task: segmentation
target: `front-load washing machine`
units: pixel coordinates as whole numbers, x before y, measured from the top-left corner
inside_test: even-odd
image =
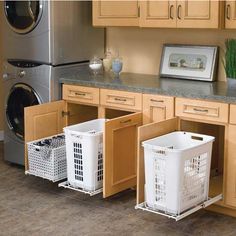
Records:
[[[61,98],[61,87],[59,83],[59,78],[69,76],[72,74],[76,74],[88,67],[88,63],[80,64],[76,64],[57,67],[26,61],[13,61],[7,61],[3,63],[3,77],[4,99],[5,108],[4,113],[4,159],[10,162],[24,165],[24,107],[35,105],[52,101],[57,100]]]
[[[44,63],[44,64],[57,65],[87,61],[94,55],[102,57],[104,52],[104,29],[92,27],[92,5],[91,1],[46,1],[40,0],[32,1],[28,0],[24,1],[19,0],[15,1],[3,1],[3,13],[2,34],[4,47],[3,48],[3,55],[6,60],[11,59],[26,60]]]

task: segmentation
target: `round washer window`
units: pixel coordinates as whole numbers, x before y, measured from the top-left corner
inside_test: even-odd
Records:
[[[8,21],[13,30],[18,33],[22,33],[22,34],[30,32],[38,23],[40,19],[42,12],[42,1],[5,1],[4,5],[5,9],[5,14]]]
[[[29,86],[25,84],[17,84],[12,87],[12,88],[8,97],[6,107],[6,115],[9,127],[16,135],[18,137],[23,140],[24,140],[24,108],[26,107],[40,104],[40,101],[37,95],[33,89]]]

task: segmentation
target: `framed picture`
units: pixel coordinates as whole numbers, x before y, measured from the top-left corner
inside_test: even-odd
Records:
[[[165,77],[185,79],[198,80],[211,81],[215,80],[217,68],[218,56],[218,46],[208,46],[186,45],[180,45],[164,44],[163,47],[161,62],[160,69],[160,76]]]

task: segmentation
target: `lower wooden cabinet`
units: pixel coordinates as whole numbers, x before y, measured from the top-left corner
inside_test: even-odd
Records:
[[[142,114],[141,112],[118,116],[123,113],[116,112],[115,114],[116,118],[107,120],[105,124],[104,140],[103,144],[104,162],[103,188],[104,188],[103,194],[105,198],[121,191],[132,187],[136,185],[136,153],[137,149],[136,145],[137,135],[137,127],[142,124]],[[88,107],[80,104],[71,104],[63,100],[59,101],[49,103],[25,108],[25,141],[28,142],[63,132],[63,127],[76,123],[95,119],[99,116],[93,112],[88,112],[84,115],[83,106],[87,112]],[[25,167],[28,171],[28,160],[26,154],[25,161]],[[77,119],[69,117],[75,114],[79,117]],[[75,112],[77,106],[81,113],[82,114]],[[90,106],[94,109],[92,110],[99,108]],[[70,122],[71,119],[74,122]],[[83,119],[80,118],[81,115]]]
[[[161,121],[175,117],[174,116],[174,97],[163,96],[159,95],[147,94],[143,94],[143,122],[144,124]]]
[[[226,179],[225,184],[226,182],[225,195],[225,203],[228,205],[236,208],[236,125],[229,125],[228,132],[228,140],[227,138],[228,148],[227,155],[226,166],[225,171],[226,169]]]

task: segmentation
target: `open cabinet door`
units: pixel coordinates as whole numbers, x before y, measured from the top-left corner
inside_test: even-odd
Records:
[[[66,102],[62,100],[58,101],[29,107],[25,108],[24,113],[25,111],[25,144],[28,142],[42,138],[50,136],[64,132],[63,131],[63,127],[67,126],[66,125],[66,116],[64,115],[66,110]],[[25,170],[28,170],[28,159],[26,149],[25,150]]]
[[[142,147],[142,142],[146,140],[170,133],[178,130],[179,118],[173,118],[168,120],[160,122],[157,122],[145,125],[138,128],[138,144],[137,150],[138,156],[137,161],[138,159],[137,166],[137,204],[139,204],[145,201],[144,196],[145,175],[144,166],[144,150]]]
[[[103,197],[108,197],[124,190],[135,186],[136,184],[137,153],[137,127],[142,124],[142,116],[141,112],[139,113],[132,114],[109,120],[105,123],[104,144],[104,164]]]

